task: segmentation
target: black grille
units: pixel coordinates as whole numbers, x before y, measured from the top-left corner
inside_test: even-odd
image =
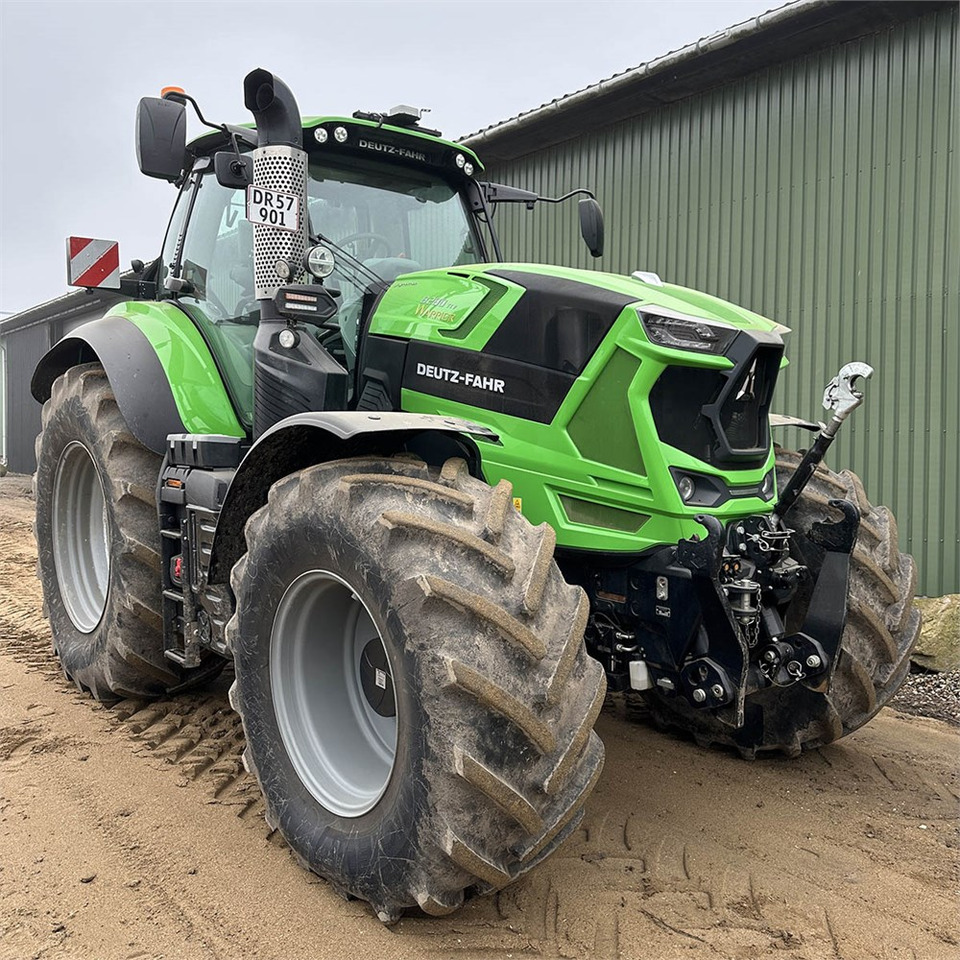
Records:
[[[713,461],[712,451],[717,441],[709,420],[702,414],[703,409],[717,400],[727,380],[721,372],[690,367],[671,366],[666,369],[657,380],[650,394],[651,409],[661,440],[703,461]]]
[[[770,404],[783,350],[782,343],[763,343],[751,334],[741,332],[726,355],[737,364],[732,370],[716,371],[684,366],[669,366],[658,379],[650,394],[651,409],[661,440],[705,462],[747,469],[759,467],[765,462],[770,444],[768,416]]]
[[[745,369],[740,372],[719,411],[721,434],[725,435],[732,451],[747,451],[760,448],[766,449],[769,442],[768,411],[780,360],[780,351],[774,351],[766,347],[760,347]]]

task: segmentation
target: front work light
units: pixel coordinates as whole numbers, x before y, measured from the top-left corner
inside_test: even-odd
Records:
[[[303,259],[303,267],[310,275],[318,279],[324,279],[334,271],[336,265],[333,253],[327,247],[320,245],[315,245],[305,251]]]

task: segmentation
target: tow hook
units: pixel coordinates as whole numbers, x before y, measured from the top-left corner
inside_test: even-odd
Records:
[[[869,379],[874,373],[873,368],[866,363],[854,361],[846,364],[826,387],[823,396],[823,409],[834,412],[832,418],[822,428],[782,492],[774,514],[781,519],[796,502],[832,443],[840,427],[846,419],[863,401],[863,393],[855,388],[859,379]]]

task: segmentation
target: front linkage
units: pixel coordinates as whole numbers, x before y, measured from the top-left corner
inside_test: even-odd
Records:
[[[847,416],[863,401],[855,382],[874,373],[865,363],[848,363],[826,388],[823,407],[834,412],[829,425],[794,422],[820,431],[784,490],[773,513],[734,520],[725,527],[715,517],[702,514],[695,517],[707,533],[658,550],[631,564],[579,570],[576,561],[565,565],[568,578],[582,584],[590,596],[592,613],[586,636],[587,647],[606,667],[611,689],[656,690],[662,697],[682,698],[697,711],[709,711],[730,728],[744,726],[746,698],[764,689],[802,684],[821,693],[828,688],[837,660],[846,620],[851,554],[855,546],[860,519],[858,507],[847,499],[829,501],[842,516],[836,523],[814,521],[806,528],[789,528],[782,519],[796,503]]]

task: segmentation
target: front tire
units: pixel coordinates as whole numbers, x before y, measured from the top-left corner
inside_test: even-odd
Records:
[[[513,508],[508,483],[492,488],[469,476],[463,461],[449,461],[440,473],[410,459],[364,459],[314,466],[274,484],[266,505],[246,524],[248,551],[231,574],[238,607],[227,629],[238,676],[230,698],[241,715],[248,744],[244,759],[264,790],[269,825],[279,829],[303,864],[328,879],[342,893],[369,901],[383,921],[392,922],[410,905],[438,915],[457,909],[467,891],[500,889],[549,855],[574,829],[602,766],[603,746],[591,729],[605,697],[604,671],[586,653],[581,639],[589,607],[583,592],[565,583],[552,559],[555,535],[546,524],[534,529]]]
[[[656,693],[646,694],[645,705],[658,725],[690,732],[702,745],[718,744],[735,748],[748,760],[760,752],[782,752],[790,756],[840,739],[867,723],[896,693],[909,671],[910,655],[919,634],[921,616],[913,602],[916,585],[916,568],[912,556],[899,553],[896,521],[888,508],[874,506],[867,500],[859,477],[847,470],[837,474],[821,464],[786,518],[786,523],[808,529],[814,521],[833,521],[839,516],[828,501],[837,498],[850,499],[861,511],[861,523],[851,560],[846,622],[835,671],[826,694],[796,684],[787,688],[768,688],[747,698],[744,727],[735,731],[710,715],[694,710],[678,698],[668,699]],[[802,459],[800,452],[777,448],[778,487],[782,489]]]
[[[41,433],[36,441],[37,469],[35,478],[38,573],[44,593],[44,611],[50,622],[54,648],[66,676],[99,700],[160,696],[184,681],[180,669],[163,656],[159,538],[155,493],[161,460],[133,437],[121,414],[103,368],[98,363],[73,367],[54,382],[50,399],[43,405]]]

